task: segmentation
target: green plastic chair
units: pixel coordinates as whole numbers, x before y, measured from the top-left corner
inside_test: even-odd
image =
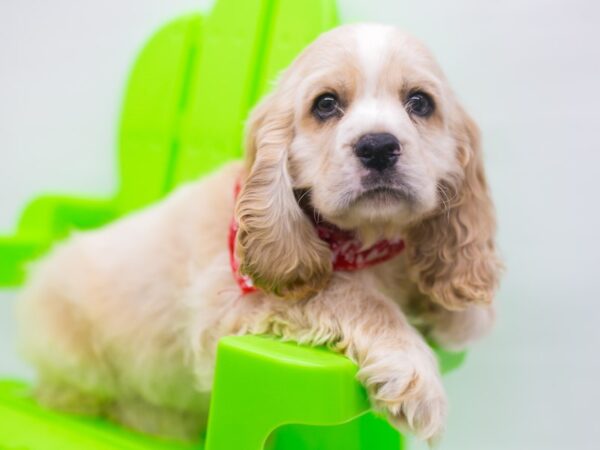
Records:
[[[38,198],[26,207],[14,236],[0,237],[0,287],[17,286],[24,281],[26,264],[46,251],[51,245],[75,229],[92,229],[159,199],[184,181],[195,179],[231,159],[240,157],[243,122],[250,108],[269,87],[269,82],[300,50],[322,32],[338,24],[334,0],[219,0],[208,15],[192,14],[173,21],[154,35],[138,57],[127,87],[119,137],[120,187],[111,199],[90,199],[51,195]],[[144,436],[100,419],[67,415],[43,409],[31,398],[28,384],[10,380],[0,381],[0,450],[196,449],[213,450],[371,450],[398,450],[404,448],[404,438],[383,419],[372,412],[364,389],[355,377],[358,368],[343,356],[324,349],[309,348],[265,337],[245,336],[220,340],[207,433],[197,444],[183,444]],[[464,355],[438,352],[443,371],[459,366]]]

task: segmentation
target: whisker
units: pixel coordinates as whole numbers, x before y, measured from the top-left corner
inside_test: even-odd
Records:
[[[306,188],[297,201],[300,203],[310,192],[312,188],[310,187],[308,188]]]
[[[445,189],[449,188],[441,183],[437,183],[436,187],[440,195],[442,203],[444,206],[445,214],[448,221],[450,220],[450,210],[451,204],[454,200],[456,198],[456,194],[450,199],[447,190]]]
[[[315,223],[318,224],[322,221],[322,219],[320,213],[315,209],[313,209],[313,218]]]

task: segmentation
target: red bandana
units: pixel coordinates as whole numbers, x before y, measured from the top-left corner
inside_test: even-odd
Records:
[[[331,249],[333,269],[339,271],[355,271],[384,262],[396,256],[404,250],[405,244],[402,239],[386,240],[380,240],[368,248],[364,248],[361,242],[353,232],[339,229],[335,225],[325,222],[314,224],[319,238],[327,243]],[[249,276],[239,273],[239,263],[235,255],[235,244],[238,228],[237,222],[232,218],[229,231],[229,252],[231,269],[237,283],[244,295],[257,290]],[[236,182],[235,191],[235,197],[237,198],[241,186]]]

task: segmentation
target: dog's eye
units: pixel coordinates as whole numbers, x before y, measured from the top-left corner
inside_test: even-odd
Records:
[[[316,98],[313,104],[312,111],[317,118],[321,120],[326,120],[341,113],[341,110],[338,99],[335,94],[330,93],[326,93],[321,95]]]
[[[434,109],[434,105],[433,101],[429,95],[421,91],[417,91],[410,94],[407,99],[406,104],[407,111],[411,114],[421,117],[428,117],[433,113]]]

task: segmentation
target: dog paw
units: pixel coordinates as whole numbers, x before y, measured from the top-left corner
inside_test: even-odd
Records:
[[[447,401],[435,360],[433,355],[428,348],[422,348],[411,351],[390,351],[386,353],[372,354],[368,356],[359,373],[359,377],[367,388],[376,407],[384,410],[393,424],[402,431],[410,431],[418,437],[431,443],[436,441],[442,434],[445,424],[447,409]]]

